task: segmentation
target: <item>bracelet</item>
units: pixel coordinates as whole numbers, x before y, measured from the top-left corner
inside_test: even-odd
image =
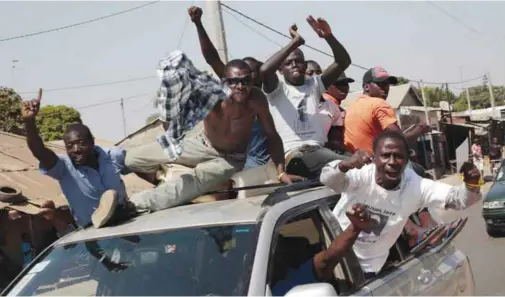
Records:
[[[278,180],[280,181],[282,177],[287,173],[285,172],[283,172],[278,175]]]

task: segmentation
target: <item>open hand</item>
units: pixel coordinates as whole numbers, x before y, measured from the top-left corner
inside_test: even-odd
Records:
[[[297,31],[298,29],[296,24],[294,24],[289,28],[289,32],[291,37],[296,44],[300,46],[304,44],[305,42],[305,41]]]
[[[192,22],[194,23],[198,23],[201,22],[201,18],[203,13],[201,8],[197,6],[192,6],[188,9],[188,13]]]
[[[369,211],[367,210],[366,209],[365,205],[358,203],[357,203],[352,206],[351,210],[347,211],[346,214],[354,228],[360,231],[368,231],[371,229],[373,220],[371,220]]]
[[[331,36],[332,34],[331,28],[325,19],[323,18],[314,19],[310,14],[307,18],[307,21],[312,28],[318,35],[321,38],[325,38]]]
[[[368,153],[360,149],[359,149],[349,158],[339,163],[339,169],[343,172],[347,172],[348,170],[355,169],[359,169],[368,164],[371,163],[372,159],[368,154]]]
[[[40,109],[40,104],[42,96],[42,89],[39,88],[38,94],[37,98],[30,101],[23,101],[21,104],[21,117],[25,120],[27,120],[34,119],[37,115]]]
[[[293,182],[305,180],[305,178],[300,176],[287,174],[283,174],[280,178],[281,183],[292,184]]]

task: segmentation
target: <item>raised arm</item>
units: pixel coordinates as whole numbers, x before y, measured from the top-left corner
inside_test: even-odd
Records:
[[[441,182],[437,182],[427,179],[423,179],[421,184],[422,198],[422,206],[429,207],[435,207],[443,209],[462,210],[466,209],[474,205],[478,202],[482,200],[482,195],[479,182],[481,178],[479,170],[472,163],[466,162],[463,165],[460,171],[463,174],[464,182],[461,186],[452,186]]]
[[[354,204],[352,209],[346,212],[346,214],[351,223],[348,228],[338,235],[328,248],[318,253],[314,258],[314,269],[320,281],[329,282],[334,278],[333,272],[338,263],[339,263],[346,253],[353,245],[361,231],[369,229],[371,225],[370,214],[366,209],[365,205],[361,204]]]
[[[257,88],[252,88],[252,100],[254,103],[254,108],[261,124],[267,141],[268,149],[270,155],[279,175],[279,180],[286,183],[302,179],[301,177],[285,174],[285,160],[283,144],[281,139],[276,129],[273,119],[271,115],[266,97],[262,91]]]
[[[39,89],[38,98],[30,101],[22,102],[21,109],[21,116],[24,121],[26,130],[26,136],[27,144],[30,150],[34,156],[40,161],[43,168],[47,170],[51,169],[56,164],[57,160],[56,154],[45,146],[38,132],[36,125],[35,119],[40,109],[40,104],[42,96],[42,89]]]
[[[188,9],[188,13],[192,21],[195,25],[197,30],[198,35],[202,53],[206,61],[212,68],[219,78],[223,78],[225,74],[225,65],[220,58],[217,50],[210,39],[201,21],[201,18],[203,13],[201,7],[193,6]]]
[[[364,180],[359,171],[351,169],[359,169],[367,164],[371,163],[371,159],[365,151],[357,150],[351,157],[345,160],[338,160],[328,163],[322,170],[320,180],[323,184],[337,193],[345,192],[349,190],[358,189],[362,184],[366,184],[368,181]]]
[[[260,76],[262,80],[263,84],[263,89],[266,93],[270,93],[274,91],[278,85],[278,78],[276,72],[289,55],[296,49],[305,43],[304,39],[301,37],[297,31],[297,27],[295,24],[290,27],[290,34],[292,39],[287,45],[277,52],[266,61],[260,68]]]
[[[315,19],[311,16],[307,17],[307,21],[320,38],[324,38],[327,42],[331,49],[334,57],[334,61],[322,74],[321,78],[325,88],[327,88],[334,83],[339,76],[349,67],[351,63],[351,59],[349,54],[341,43],[336,39],[332,33],[331,28],[325,19],[321,18]]]

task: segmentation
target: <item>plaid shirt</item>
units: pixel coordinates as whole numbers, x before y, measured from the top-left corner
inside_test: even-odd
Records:
[[[159,115],[160,119],[168,123],[167,131],[157,139],[170,161],[174,161],[182,154],[183,148],[183,140],[186,132],[190,130],[206,117],[218,102],[227,98],[229,89],[210,75],[196,69],[190,59],[182,52],[178,50],[173,52],[166,58],[160,61],[158,67],[158,75],[162,81],[158,96],[157,104],[159,111]]]

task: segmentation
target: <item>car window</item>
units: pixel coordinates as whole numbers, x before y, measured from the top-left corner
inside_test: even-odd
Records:
[[[189,228],[154,234],[148,234],[89,241],[54,247],[32,266],[28,273],[24,275],[10,291],[7,295],[49,295],[53,296],[62,295],[108,295],[113,296],[136,295],[152,296],[161,295],[167,296],[198,295],[245,295],[247,291],[250,269],[254,257],[256,238],[256,225],[231,225],[205,228]]]
[[[502,164],[498,170],[496,177],[496,181],[504,181],[505,179],[505,163],[502,163]]]
[[[312,267],[310,262],[317,253],[327,248],[325,237],[328,232],[324,230],[326,228],[322,222],[322,218],[317,208],[296,216],[277,226],[272,243],[274,248],[270,257],[269,266],[269,276],[267,280],[270,289],[274,294],[279,285],[285,286],[286,281],[292,273],[306,264],[310,267]],[[293,287],[299,284],[304,284],[307,280],[302,276],[296,278],[293,282],[289,282],[289,287]],[[307,279],[313,278],[312,270],[308,269]]]

